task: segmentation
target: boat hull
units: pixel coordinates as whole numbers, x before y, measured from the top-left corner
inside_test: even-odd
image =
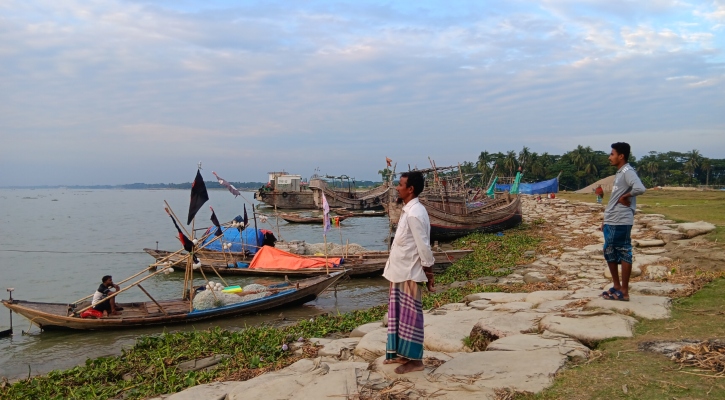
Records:
[[[421,199],[421,203],[425,206],[428,213],[431,226],[431,240],[442,240],[453,239],[477,232],[484,233],[493,233],[516,227],[522,222],[521,200],[517,195],[509,197],[497,199],[491,206],[476,210],[465,210],[465,202],[439,202],[435,200]],[[385,206],[391,222],[395,227],[400,216],[402,205],[391,203]]]
[[[318,208],[315,202],[313,192],[308,190],[296,192],[289,192],[267,191],[262,190],[255,192],[255,199],[271,207],[275,207],[279,209],[316,209]]]

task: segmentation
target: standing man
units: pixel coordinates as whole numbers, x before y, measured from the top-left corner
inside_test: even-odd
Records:
[[[402,173],[397,188],[399,197],[404,203],[389,256],[383,275],[390,283],[388,319],[388,331],[385,364],[400,363],[395,372],[399,374],[423,370],[423,356],[424,326],[422,304],[422,288],[427,281],[428,290],[433,291],[433,276],[432,269],[434,259],[430,246],[430,226],[429,217],[426,210],[417,197],[423,190],[425,180],[420,171]]]
[[[597,203],[600,204],[602,203],[603,196],[604,192],[602,187],[600,186],[602,185],[598,185],[595,191]]]
[[[122,313],[118,312],[124,309],[116,306],[115,297],[113,297],[105,301],[101,301],[105,299],[110,295],[120,290],[120,286],[114,283],[110,275],[102,276],[102,282],[96,292],[94,293],[92,301],[93,309],[97,311],[103,312],[104,316],[111,315],[118,315]],[[110,290],[114,288],[114,291]]]
[[[630,145],[623,142],[618,142],[611,145],[612,150],[609,156],[610,165],[618,167],[613,184],[611,196],[604,212],[604,220],[601,228],[604,236],[604,255],[612,276],[613,287],[601,294],[605,299],[614,300],[629,301],[628,285],[632,268],[632,249],[630,236],[636,207],[636,196],[645,193],[645,188],[634,170],[628,163],[630,152]],[[621,262],[621,282],[619,278],[618,266]]]

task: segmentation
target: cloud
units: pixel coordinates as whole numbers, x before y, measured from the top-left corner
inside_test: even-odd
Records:
[[[345,173],[360,179],[375,179],[386,155],[404,164],[427,166],[429,156],[446,165],[474,159],[481,150],[502,151],[529,146],[534,151],[560,153],[581,144],[608,147],[611,137],[658,135],[651,145],[678,147],[684,131],[715,132],[725,126],[723,64],[717,60],[722,53],[722,33],[711,29],[710,11],[679,2],[523,1],[488,6],[456,1],[444,7],[435,2],[403,3],[351,2],[255,3],[96,0],[92,2],[68,1],[33,1],[5,3],[0,18],[0,131],[0,167],[22,167],[26,176],[2,175],[0,185],[62,183],[68,184],[189,181],[187,168],[200,160],[231,180],[264,180],[265,172],[282,168],[308,176],[316,166],[331,174]],[[704,135],[688,140],[688,147],[715,149]]]

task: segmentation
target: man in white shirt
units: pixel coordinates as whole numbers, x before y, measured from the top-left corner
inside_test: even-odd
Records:
[[[426,210],[417,197],[423,191],[425,180],[420,171],[402,173],[397,188],[399,197],[405,204],[402,210],[388,260],[385,267],[383,275],[390,283],[388,319],[388,333],[385,364],[400,363],[395,372],[400,374],[423,370],[423,333],[422,290],[425,282],[428,282],[429,291],[433,289],[433,278],[432,269],[434,259],[430,246],[430,221]]]

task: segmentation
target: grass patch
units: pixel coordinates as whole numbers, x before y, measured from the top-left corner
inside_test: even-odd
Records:
[[[324,315],[285,327],[257,326],[234,332],[217,328],[204,331],[182,332],[139,337],[134,347],[118,356],[89,359],[85,365],[62,371],[53,371],[46,375],[34,377],[11,384],[0,384],[0,398],[25,399],[78,399],[123,397],[127,399],[139,399],[167,393],[175,393],[196,385],[217,381],[250,379],[262,373],[285,367],[303,357],[283,348],[301,338],[324,337],[337,334],[344,335],[360,325],[381,320],[387,309],[387,304],[338,315]],[[459,241],[458,246],[476,244],[474,253],[450,267],[446,272],[437,276],[439,282],[467,281],[491,274],[495,268],[509,268],[528,261],[522,254],[527,250],[534,249],[539,242],[534,229],[525,226],[506,232],[503,236],[489,235],[472,235]],[[436,308],[448,303],[461,302],[466,295],[488,291],[499,291],[498,287],[468,283],[462,286],[434,293],[424,292],[423,305],[425,309]],[[230,355],[213,370],[182,373],[175,367],[183,362],[221,354]],[[315,355],[316,349],[307,346],[305,355]]]
[[[725,279],[719,278],[706,285],[691,297],[676,299],[673,303],[672,318],[667,320],[642,321],[636,325],[634,338],[601,342],[597,350],[599,357],[585,364],[568,369],[559,374],[553,386],[537,395],[516,395],[517,399],[661,399],[692,399],[725,398],[725,378],[710,378],[689,374],[684,372],[710,374],[714,372],[700,372],[692,368],[684,368],[663,355],[640,351],[638,347],[640,343],[651,341],[691,339],[704,340],[725,337]],[[626,394],[622,386],[626,384]]]
[[[702,220],[717,225],[717,230],[703,237],[719,243],[725,242],[725,191],[683,191],[653,190],[649,189],[644,195],[637,197],[637,203],[642,206],[642,212],[652,214],[663,214],[669,219],[679,222],[693,222]],[[559,197],[573,201],[595,202],[597,198],[592,194],[560,193]],[[604,204],[608,203],[609,195],[605,193]]]

